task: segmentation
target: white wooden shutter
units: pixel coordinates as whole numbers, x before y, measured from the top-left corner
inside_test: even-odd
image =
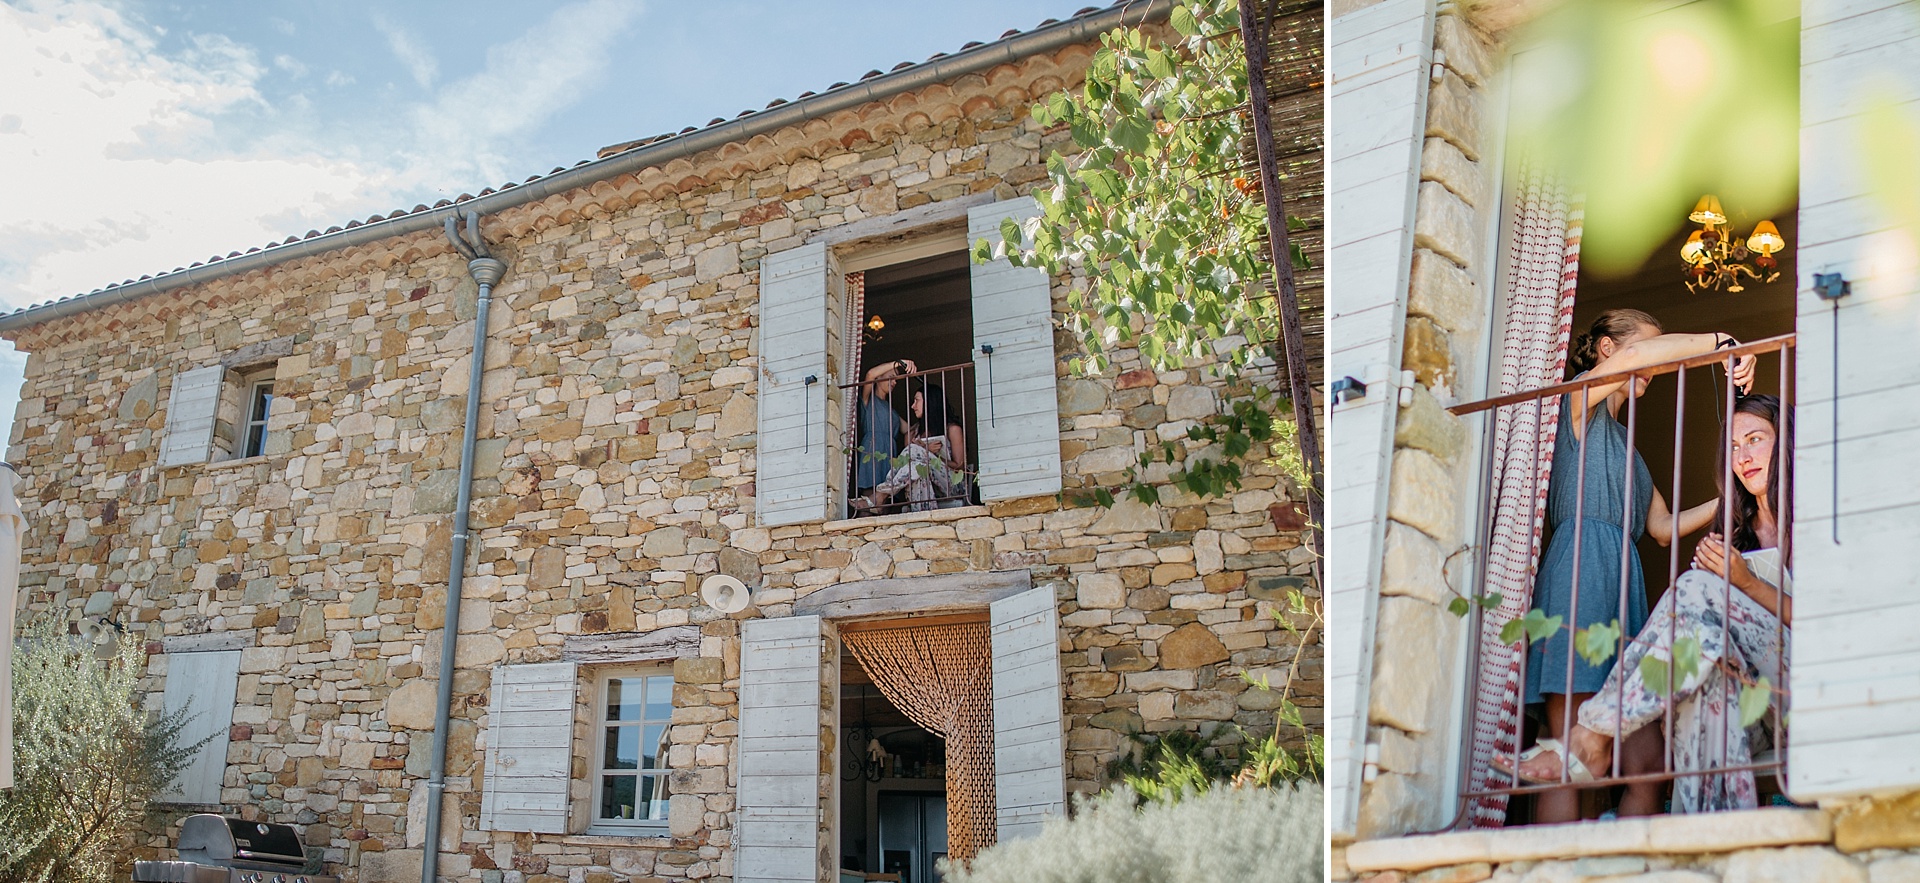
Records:
[[[220,364],[180,372],[174,377],[169,400],[165,430],[160,453],[160,464],[163,468],[205,462],[209,459],[221,394],[224,369]]]
[[[206,740],[194,753],[188,766],[162,796],[165,801],[198,804],[219,804],[230,739],[228,735],[235,703],[241,650],[167,653],[167,674],[163,694],[163,707],[168,714],[184,711],[188,717],[180,734],[180,744],[191,745]]]
[[[1062,675],[1058,645],[1059,621],[1052,586],[1042,586],[990,604],[997,832],[1002,841],[1035,835],[1045,818],[1065,811],[1065,778],[1062,712],[1063,706]]]
[[[842,285],[826,245],[817,243],[765,256],[761,264],[756,500],[760,525],[788,524],[828,519],[833,501],[832,455],[838,449],[831,427],[839,421],[831,413],[839,397],[830,392],[840,380],[828,372],[828,356],[836,322],[835,292]]]
[[[823,713],[822,691],[838,688],[837,663],[829,661],[821,619],[815,615],[747,620],[742,626],[737,836],[739,849],[734,871],[738,882],[822,880],[822,850],[837,851],[837,843],[823,843],[823,819],[838,817],[822,796]],[[826,676],[830,665],[834,670],[830,685]]]
[[[977,426],[981,499],[999,500],[1056,494],[1061,488],[1058,389],[1053,334],[1050,278],[1040,268],[1018,268],[1004,260],[971,265],[971,302],[973,317],[976,404],[973,419]],[[968,210],[969,241],[1001,242],[1000,227],[1003,218],[1028,219],[1041,213],[1036,202],[1028,196]],[[984,346],[992,347],[991,355],[981,352]]]
[[[1328,678],[1326,745],[1332,831],[1350,836],[1356,828],[1361,788],[1390,462],[1397,410],[1390,378],[1398,378],[1411,266],[1413,219],[1424,138],[1435,12],[1432,0],[1382,0],[1334,17],[1329,55],[1332,115],[1344,123],[1329,132],[1329,277],[1339,279],[1339,308],[1329,317],[1329,377],[1354,376],[1370,385],[1365,398],[1328,406],[1326,593],[1329,609],[1339,611],[1326,626],[1331,672]]]
[[[495,666],[492,675],[480,820],[482,830],[567,834],[572,769],[577,667],[571,662]]]
[[[1912,406],[1920,365],[1912,354],[1912,329],[1920,324],[1920,284],[1910,263],[1913,231],[1888,222],[1881,199],[1901,199],[1874,177],[1861,146],[1877,137],[1865,123],[1876,102],[1890,99],[1907,126],[1920,117],[1920,12],[1911,4],[1846,0],[1804,0],[1802,10],[1801,138],[1797,316],[1800,351],[1797,363],[1792,568],[1796,592],[1790,666],[1791,705],[1788,786],[1795,800],[1810,800],[1920,787],[1920,646],[1911,637],[1920,616],[1920,578],[1903,556],[1920,545],[1920,481],[1914,478],[1911,453],[1920,444],[1920,413]],[[1839,433],[1834,437],[1834,320],[1831,305],[1811,291],[1816,273],[1841,273],[1852,285],[1839,310]],[[1832,467],[1839,460],[1837,511]]]

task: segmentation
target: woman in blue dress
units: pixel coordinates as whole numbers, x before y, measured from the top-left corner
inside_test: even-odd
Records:
[[[1534,607],[1564,623],[1552,637],[1529,645],[1526,688],[1528,704],[1543,703],[1546,728],[1559,741],[1566,723],[1605,681],[1612,664],[1592,665],[1568,649],[1576,631],[1621,620],[1623,564],[1627,621],[1619,623],[1625,635],[1636,635],[1649,615],[1646,586],[1635,542],[1647,534],[1663,546],[1710,525],[1718,503],[1712,500],[1676,513],[1670,510],[1637,450],[1628,463],[1628,435],[1618,416],[1629,395],[1642,396],[1650,381],[1646,376],[1596,385],[1562,396],[1549,488],[1548,520],[1552,535],[1541,561],[1533,597]],[[1617,309],[1601,313],[1572,347],[1569,358],[1579,377],[1609,375],[1711,352],[1735,342],[1729,334],[1665,334],[1655,318],[1639,310]],[[1658,771],[1661,753],[1658,728],[1648,728],[1623,742],[1623,773]],[[1574,821],[1580,817],[1579,792],[1571,789],[1541,793],[1534,813],[1539,822]],[[1623,816],[1658,812],[1662,785],[1654,782],[1631,785],[1618,810]],[[1741,359],[1734,369],[1734,384],[1744,390],[1750,383],[1754,360]],[[1579,476],[1583,442],[1585,461],[1584,480]],[[1577,607],[1574,579],[1578,557]]]
[[[910,425],[894,409],[891,396],[899,379],[918,372],[914,361],[902,359],[875,365],[864,374],[865,383],[860,387],[856,429],[857,442],[854,469],[855,496],[849,501],[855,515],[876,514],[880,503],[873,495],[875,487],[885,482],[895,467],[894,460],[901,452]]]

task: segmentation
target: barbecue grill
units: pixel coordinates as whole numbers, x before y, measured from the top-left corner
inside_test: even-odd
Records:
[[[296,830],[289,825],[249,821],[212,814],[195,814],[183,820],[177,844],[178,861],[135,861],[132,878],[135,883],[340,883],[337,877],[307,873],[307,857]]]

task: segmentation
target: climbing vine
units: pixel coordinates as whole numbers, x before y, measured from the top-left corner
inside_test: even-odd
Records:
[[[1103,373],[1117,349],[1132,348],[1151,367],[1162,372],[1203,368],[1226,381],[1227,397],[1215,414],[1188,429],[1184,440],[1167,441],[1142,453],[1120,492],[1149,505],[1158,501],[1161,481],[1201,497],[1224,495],[1242,487],[1245,463],[1260,456],[1304,488],[1310,485],[1285,396],[1250,379],[1254,373],[1270,371],[1277,356],[1280,322],[1275,299],[1266,295],[1261,277],[1268,273],[1266,212],[1257,175],[1241,158],[1249,124],[1247,67],[1237,10],[1232,0],[1201,0],[1174,7],[1169,22],[1178,38],[1163,41],[1133,27],[1105,34],[1079,94],[1057,92],[1032,108],[1036,122],[1069,131],[1076,152],[1048,158],[1049,185],[1034,192],[1043,213],[1025,222],[1004,221],[1001,244],[977,241],[973,257],[980,263],[1003,256],[1014,264],[1073,274],[1066,322],[1085,350],[1071,365],[1077,373]],[[1111,506],[1115,489],[1099,486],[1076,496]],[[1306,254],[1294,243],[1291,257],[1296,267],[1307,267]]]

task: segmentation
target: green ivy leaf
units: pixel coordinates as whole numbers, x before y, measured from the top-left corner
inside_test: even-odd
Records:
[[[1669,667],[1665,660],[1656,657],[1649,653],[1641,657],[1639,664],[1639,671],[1643,681],[1651,692],[1660,697],[1665,697],[1670,694]]]
[[[1686,685],[1699,673],[1702,660],[1700,641],[1694,637],[1688,636],[1678,638],[1674,641],[1673,648],[1674,669],[1677,684]]]
[[[1740,726],[1743,728],[1751,726],[1762,718],[1769,708],[1772,692],[1769,679],[1762,675],[1756,684],[1743,687],[1739,696]]]
[[[1184,5],[1179,5],[1174,7],[1170,14],[1169,22],[1174,29],[1183,36],[1191,37],[1200,33],[1198,22],[1192,9]]]
[[[1078,177],[1095,199],[1102,201],[1113,201],[1124,195],[1125,189],[1118,174],[1108,169],[1087,169],[1079,172]]]
[[[1109,129],[1108,134],[1111,141],[1118,146],[1134,152],[1145,152],[1148,148],[1151,130],[1147,122],[1137,116],[1123,116],[1116,119]]]
[[[1474,600],[1483,609],[1497,609],[1505,600],[1503,594],[1490,592],[1483,595]]]
[[[1499,637],[1502,644],[1516,643],[1524,636],[1530,643],[1545,640],[1559,630],[1563,619],[1559,616],[1547,616],[1542,610],[1534,609],[1529,611],[1523,616],[1510,621],[1503,626]]]
[[[1467,598],[1459,596],[1455,596],[1449,603],[1447,607],[1448,612],[1457,617],[1464,617],[1470,612],[1471,606]]]
[[[1618,619],[1610,623],[1594,625],[1576,632],[1576,649],[1580,656],[1592,665],[1599,666],[1604,664],[1613,657],[1621,632]]]

